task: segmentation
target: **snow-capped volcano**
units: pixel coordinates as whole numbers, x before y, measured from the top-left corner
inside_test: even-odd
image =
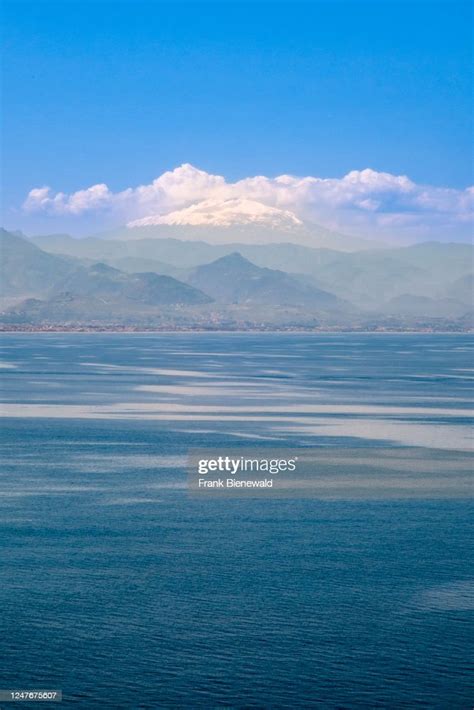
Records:
[[[209,244],[266,244],[289,243],[351,251],[367,248],[371,245],[363,240],[339,234],[316,224],[304,221],[291,211],[270,206],[254,199],[236,197],[225,199],[208,199],[197,202],[187,207],[164,214],[155,214],[128,222],[125,228],[119,227],[105,234],[103,238],[124,241],[133,241],[163,239],[171,239],[192,242],[205,242]]]
[[[303,222],[291,211],[275,208],[250,199],[233,198],[225,200],[205,200],[180,210],[174,211],[164,215],[154,215],[129,222],[126,227],[133,228],[159,225],[231,227],[255,225],[272,229],[284,230],[302,226]]]

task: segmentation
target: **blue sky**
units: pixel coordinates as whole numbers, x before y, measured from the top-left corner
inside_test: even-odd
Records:
[[[407,176],[416,183],[461,190],[472,184],[470,55],[472,41],[469,3],[406,0],[273,2],[198,2],[90,1],[33,2],[5,0],[4,5],[4,80],[3,171],[5,222],[43,229],[42,216],[25,216],[18,210],[30,189],[46,185],[68,194],[104,182],[113,193],[150,182],[164,172],[186,162],[234,181],[253,175],[276,176],[283,173],[341,179],[349,171],[366,169]],[[55,219],[58,227],[70,224],[64,217]]]

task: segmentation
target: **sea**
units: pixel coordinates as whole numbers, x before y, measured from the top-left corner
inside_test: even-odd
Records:
[[[471,709],[474,701],[472,668],[474,591],[472,487],[444,496],[388,497],[349,499],[194,498],[188,494],[186,467],[188,451],[196,447],[295,451],[307,447],[371,448],[375,460],[382,449],[408,447],[424,450],[472,451],[473,338],[470,334],[127,333],[11,333],[1,338],[2,460],[0,478],[0,689],[61,689],[63,704],[43,703],[43,707],[114,708],[316,708],[327,709],[408,708]]]

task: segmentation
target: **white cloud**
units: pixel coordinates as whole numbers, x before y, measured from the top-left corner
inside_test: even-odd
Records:
[[[87,211],[100,209],[107,206],[113,201],[115,196],[111,193],[106,184],[96,184],[86,189],[75,192],[70,195],[60,192],[53,195],[50,187],[36,188],[30,191],[23,205],[24,209],[29,212],[40,211],[45,211],[54,214],[65,214],[80,215]]]
[[[30,191],[23,205],[25,212],[76,217],[107,212],[110,216],[110,222],[116,224],[182,209],[202,200],[252,199],[269,206],[292,211],[300,218],[316,222],[330,228],[370,237],[392,237],[407,240],[434,238],[465,238],[473,221],[474,187],[462,190],[416,184],[406,176],[398,176],[369,169],[352,171],[341,178],[299,177],[287,175],[270,178],[263,176],[251,177],[229,183],[223,176],[210,174],[189,164],[184,164],[174,170],[163,173],[151,183],[114,193],[103,183],[69,194],[61,192],[55,193],[48,187],[36,188]]]

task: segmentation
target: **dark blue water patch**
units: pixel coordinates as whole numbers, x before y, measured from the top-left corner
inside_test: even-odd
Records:
[[[305,707],[318,701],[328,706],[463,707],[470,697],[463,670],[470,641],[469,616],[464,610],[436,611],[419,605],[425,591],[470,575],[466,546],[471,511],[465,503],[327,504],[306,501],[274,502],[189,503],[178,491],[167,491],[155,505],[103,506],[98,496],[65,500],[51,508],[51,499],[26,507],[27,519],[6,526],[1,542],[7,574],[2,575],[2,638],[7,640],[8,656],[2,672],[6,686],[29,683],[62,687],[68,697],[80,691],[88,697],[75,701],[85,707],[139,707],[137,695],[151,707],[234,705]]]
[[[188,424],[170,420],[73,418],[64,409],[64,418],[6,418],[2,427],[2,467],[0,473],[0,607],[0,687],[62,687],[65,707],[98,708],[252,707],[299,708],[469,708],[473,702],[468,663],[472,653],[472,507],[467,500],[437,501],[194,500],[187,496],[182,460],[192,446],[248,446],[249,440],[236,438],[236,424],[221,420]],[[407,407],[406,424],[417,427],[408,410],[424,397],[445,398],[443,409],[462,409],[472,394],[467,375],[472,354],[469,336],[351,336],[199,335],[157,336],[8,336],[4,357],[19,367],[4,371],[3,399],[28,403],[95,404],[153,400],[154,394],[137,393],[136,385],[179,385],[184,378],[135,371],[135,367],[195,371],[212,377],[184,380],[219,383],[218,375],[266,384],[263,391],[273,394],[285,377],[268,377],[267,368],[287,371],[296,396],[314,401],[395,404],[399,399]],[[264,422],[238,422],[239,432],[259,434],[258,447],[274,447],[273,429]],[[295,434],[277,442],[280,449],[301,443],[336,445],[342,438]],[[423,417],[431,425],[463,427],[464,416]],[[126,370],[81,366],[85,358]],[[241,403],[242,392],[224,394],[224,404]],[[347,358],[346,369],[337,373],[328,369]],[[368,436],[360,445],[380,445]]]

